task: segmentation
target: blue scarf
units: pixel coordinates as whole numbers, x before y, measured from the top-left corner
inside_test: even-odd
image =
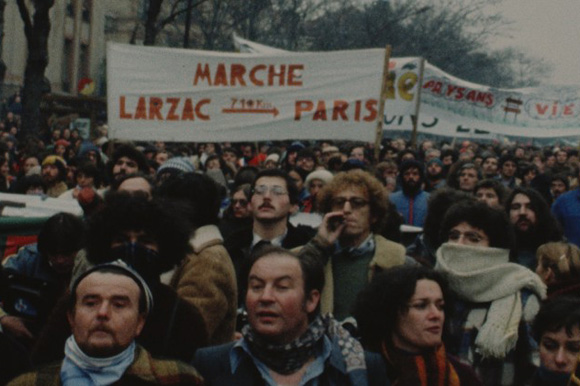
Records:
[[[63,386],[101,386],[110,385],[119,380],[126,370],[133,363],[136,345],[133,341],[130,346],[119,354],[115,356],[106,358],[94,358],[87,355],[79,348],[72,334],[65,343],[65,358],[62,365],[60,374],[61,380]]]

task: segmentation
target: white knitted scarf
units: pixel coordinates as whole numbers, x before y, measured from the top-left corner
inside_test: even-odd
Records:
[[[486,319],[480,329],[475,342],[476,349],[483,357],[504,358],[508,352],[515,348],[518,337],[518,328],[522,315],[522,304],[520,294],[521,289],[528,289],[540,298],[546,298],[546,286],[535,273],[523,266],[509,262],[509,250],[494,248],[445,243],[438,250],[436,254],[437,259],[435,269],[442,272],[449,282],[450,288],[467,301],[479,303],[492,302],[488,309]]]

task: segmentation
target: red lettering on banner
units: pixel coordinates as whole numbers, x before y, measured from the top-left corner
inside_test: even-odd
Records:
[[[305,66],[293,64],[288,66],[288,86],[302,86],[302,80],[300,79],[296,79],[297,74],[303,70]]]
[[[295,115],[294,120],[300,120],[302,116],[302,113],[309,112],[313,110],[314,104],[312,101],[302,100],[303,101],[299,100],[295,102]]]
[[[161,109],[163,105],[163,102],[161,98],[153,97],[151,99],[150,97],[149,110],[149,120],[152,120],[157,119],[162,120],[163,118],[161,115]]]
[[[323,120],[326,121],[327,119],[326,109],[326,105],[324,101],[320,100],[318,102],[316,111],[313,116],[313,121],[319,120]]]
[[[208,86],[240,86],[244,87],[251,84],[258,87],[267,86],[282,86],[299,87],[303,85],[301,72],[305,69],[303,64],[284,64],[272,65],[258,64],[251,67],[238,63],[234,63],[228,66],[224,63],[217,63],[212,77],[212,69],[209,64],[198,63],[193,80],[193,86],[204,84]]]
[[[263,86],[264,82],[256,77],[256,73],[259,71],[263,71],[267,69],[268,68],[264,65],[256,65],[250,72],[250,80],[254,85],[259,86]]]
[[[440,94],[441,92],[442,86],[443,86],[442,82],[436,82],[434,86],[432,91],[435,93]]]
[[[477,101],[475,99],[476,92],[475,90],[470,90],[466,96],[466,100],[474,102]]]
[[[494,102],[494,96],[491,92],[481,91],[460,86],[433,79],[424,81],[423,89],[430,91],[432,95],[455,101],[467,101],[477,105],[484,105],[489,108],[493,106]]]
[[[121,96],[120,99],[120,119],[132,119],[132,115],[127,113],[126,114],[125,101],[125,96]]]
[[[218,64],[214,82],[214,86],[222,85],[223,86],[227,86],[228,84],[227,77],[227,73],[224,64],[220,63],[221,64]]]
[[[181,120],[193,120],[195,119],[194,114],[194,109],[193,104],[191,98],[186,98],[184,106],[182,113]]]
[[[135,114],[134,119],[147,119],[146,110],[147,112],[145,98],[140,96],[137,106]]]
[[[274,84],[274,78],[278,78],[279,80],[279,85],[282,86],[284,85],[284,75],[286,67],[285,65],[280,65],[280,70],[276,70],[275,66],[271,66],[269,67],[268,76],[268,85],[271,85],[270,86]]]
[[[169,97],[164,100],[159,97],[139,97],[133,114],[129,113],[127,105],[126,96],[120,96],[119,100],[120,114],[120,119],[149,120],[180,121],[193,121],[197,118],[204,121],[210,120],[209,114],[203,111],[203,108],[211,103],[211,99],[203,99],[197,102],[197,103],[190,98],[185,98]]]
[[[355,103],[355,121],[360,121],[361,112],[362,102],[363,101],[357,100]]]
[[[200,80],[206,80],[211,87],[211,80],[209,64],[205,64],[205,65],[202,69],[202,64],[198,63],[193,85],[196,86]]]
[[[196,115],[197,115],[201,120],[206,121],[210,120],[210,116],[206,114],[202,113],[201,108],[206,105],[211,103],[211,99],[203,99],[198,102],[198,103],[195,108]]]
[[[548,109],[548,105],[542,105],[538,103],[536,106],[537,111],[540,115],[544,115],[547,111]]]
[[[334,103],[333,109],[332,120],[334,121],[338,120],[339,116],[343,120],[347,122],[348,118],[346,114],[346,110],[348,107],[348,102],[343,100],[335,100]]]
[[[537,102],[534,105],[536,113],[538,118],[545,118],[550,119],[562,116],[562,117],[575,116],[575,110],[574,112],[575,103],[561,104],[557,101],[555,101],[550,105],[548,101],[547,103]]]
[[[370,114],[363,118],[366,122],[371,122],[376,120],[378,114],[377,107],[378,101],[373,99],[374,100],[367,100],[365,104],[366,109],[369,113]]]
[[[378,103],[376,99],[372,99],[364,101],[358,100],[352,105],[346,101],[342,100],[327,101],[321,100],[315,101],[305,100],[299,100],[295,102],[295,113],[294,120],[299,121],[308,113],[312,113],[312,121],[328,121],[329,119],[326,107],[332,104],[332,112],[330,120],[335,121],[339,120],[344,121],[354,121],[359,122],[362,120],[366,122],[371,122],[377,119],[378,114],[377,107]]]
[[[452,85],[448,85],[447,90],[446,96],[451,96],[457,87]]]
[[[175,121],[179,120],[179,117],[175,112],[177,108],[180,98],[167,98],[167,102],[169,102],[171,106],[166,118],[166,119],[171,121]]]
[[[243,78],[244,75],[246,70],[244,66],[241,64],[232,64],[231,69],[231,81],[230,85],[232,86],[236,86],[236,82],[237,82],[242,86],[246,86],[245,80]]]

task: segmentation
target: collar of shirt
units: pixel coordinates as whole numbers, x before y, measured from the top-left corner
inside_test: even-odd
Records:
[[[364,255],[367,253],[374,251],[375,247],[375,242],[374,235],[372,232],[361,244],[356,247],[342,247],[337,239],[335,246],[335,254],[347,253],[349,256],[356,257]]]
[[[242,338],[236,342],[230,351],[230,363],[232,374],[235,373],[244,355],[248,355],[252,360],[264,380],[268,386],[277,386],[270,373],[270,369],[262,362],[254,356],[252,354],[246,340]],[[309,383],[312,380],[316,380],[324,371],[326,361],[330,358],[332,349],[332,344],[329,338],[324,334],[322,348],[319,346],[316,350],[314,361],[310,363],[300,382],[300,386],[308,385],[313,386],[319,385],[316,381]]]
[[[288,232],[287,228],[286,231],[281,235],[271,240],[268,240],[272,245],[281,247],[282,243],[286,236]],[[259,242],[263,240],[260,236],[254,233],[253,234],[253,241],[252,239],[251,249],[253,249],[255,245]]]

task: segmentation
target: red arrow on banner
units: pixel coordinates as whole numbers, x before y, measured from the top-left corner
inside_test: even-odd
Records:
[[[232,108],[227,109],[223,109],[222,112],[228,114],[242,114],[246,113],[253,114],[272,114],[275,118],[279,113],[278,109],[274,107],[274,108],[269,109],[259,108],[254,108],[230,109]]]

